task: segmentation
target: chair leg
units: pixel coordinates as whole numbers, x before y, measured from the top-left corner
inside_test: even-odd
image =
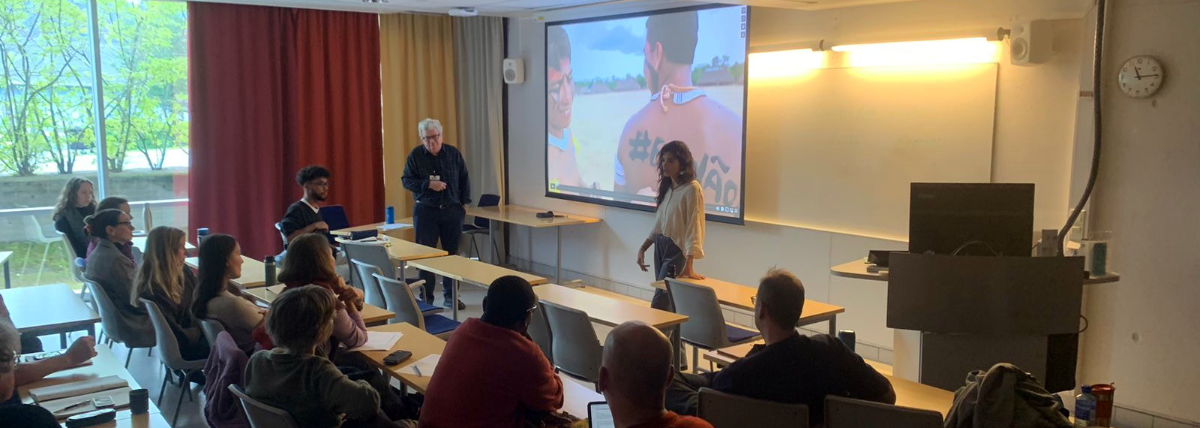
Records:
[[[164,375],[162,384],[160,388],[160,392],[159,397],[157,401],[157,405],[161,407],[163,397],[165,393],[165,387],[170,376],[171,376],[171,373],[168,369]]]
[[[187,386],[186,379],[182,379],[180,387],[180,394],[177,400],[177,404],[176,409],[171,423],[172,427],[176,425],[183,398],[186,392],[190,390]],[[188,372],[184,372],[184,376],[186,377]]]
[[[693,351],[692,356],[691,367],[693,367],[693,373],[696,373],[696,369],[698,368],[698,347],[693,345],[692,348]]]
[[[45,263],[51,244],[47,244],[44,250],[43,256],[35,282],[35,285],[40,285],[40,279],[44,270]]]
[[[127,369],[130,363],[132,354],[133,348],[128,348],[127,357],[125,364],[125,368]]]
[[[477,243],[476,234],[469,234],[471,241],[471,248],[475,256],[476,260],[481,260],[482,256],[478,247]]]

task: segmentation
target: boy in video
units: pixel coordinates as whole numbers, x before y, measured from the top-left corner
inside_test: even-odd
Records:
[[[578,143],[570,128],[575,86],[572,73],[570,40],[564,28],[555,26],[547,30],[547,125],[548,129],[547,166],[549,173],[551,189],[556,191],[558,185],[580,187],[583,183],[576,158]]]
[[[643,50],[645,58],[644,69],[647,86],[651,93],[650,101],[628,120],[619,138],[614,183],[616,192],[655,196],[658,173],[652,162],[661,146],[672,140],[687,141],[695,156],[698,175],[706,200],[713,204],[734,207],[740,205],[742,138],[742,117],[706,95],[704,90],[693,85],[692,68],[698,38],[699,26],[697,12],[691,11],[650,16],[646,22],[646,39]]]

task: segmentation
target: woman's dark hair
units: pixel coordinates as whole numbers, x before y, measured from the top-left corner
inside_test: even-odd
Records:
[[[126,214],[118,209],[106,209],[98,211],[85,219],[86,225],[92,236],[101,239],[108,239],[107,228],[111,226],[117,226],[121,221],[121,216]]]
[[[97,206],[96,210],[98,211],[108,209],[117,209],[119,210],[122,205],[128,205],[129,203],[128,199],[118,196],[111,196],[103,199]]]
[[[230,257],[238,245],[236,239],[229,235],[223,234],[211,234],[204,239],[199,249],[199,277],[192,308],[193,316],[198,319],[207,319],[207,303],[222,292],[227,286],[226,279]]]
[[[681,165],[681,182],[689,182],[696,179],[696,171],[694,159],[690,150],[682,141],[676,140],[668,143],[662,147],[655,160],[659,176],[659,181],[658,192],[656,198],[656,205],[661,205],[667,193],[673,186],[673,179],[666,174],[663,168],[664,158],[666,154],[671,154],[678,160]]]
[[[282,264],[278,279],[282,283],[295,283],[306,284],[319,283],[326,284],[336,281],[337,275],[334,267],[335,261],[327,239],[323,234],[309,233],[296,238],[288,246],[288,250]]]

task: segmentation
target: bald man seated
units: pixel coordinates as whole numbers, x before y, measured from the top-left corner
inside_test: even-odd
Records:
[[[820,334],[810,337],[799,334],[795,326],[802,312],[805,296],[804,287],[798,278],[783,269],[771,269],[760,282],[755,301],[755,325],[762,333],[766,345],[757,345],[744,357],[719,372],[702,375],[684,374],[671,384],[668,394],[668,408],[682,414],[696,414],[700,387],[707,387],[726,393],[764,400],[809,406],[810,426],[823,426],[825,397],[830,395],[893,404],[897,398],[890,382],[832,335]]]
[[[674,371],[670,364],[672,352],[670,343],[665,335],[657,329],[640,322],[626,322],[615,328],[608,336],[603,352],[602,364],[597,386],[608,402],[616,428],[713,428],[709,423],[691,416],[682,416],[667,410],[664,405],[666,389],[672,378]]]

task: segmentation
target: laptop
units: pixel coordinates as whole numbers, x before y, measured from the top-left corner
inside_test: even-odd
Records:
[[[615,423],[611,411],[607,402],[592,402],[588,404],[588,421],[591,428],[615,428]]]

